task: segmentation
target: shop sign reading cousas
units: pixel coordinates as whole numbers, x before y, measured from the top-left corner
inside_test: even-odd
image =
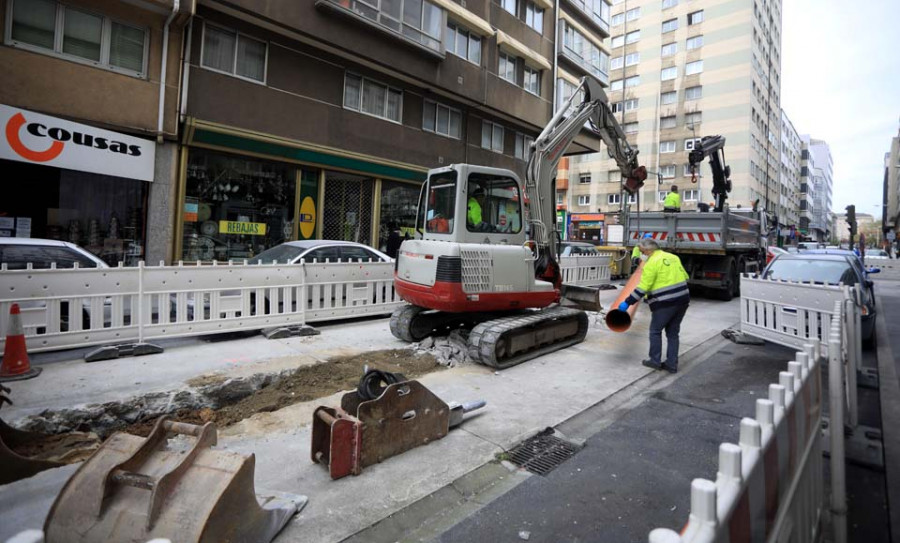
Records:
[[[148,181],[152,181],[154,173],[155,143],[151,141],[0,104],[0,124],[2,131],[0,138],[0,158],[16,161]]]

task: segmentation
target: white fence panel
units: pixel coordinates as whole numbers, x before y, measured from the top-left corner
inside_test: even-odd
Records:
[[[610,282],[610,267],[612,255],[607,253],[602,253],[597,255],[573,255],[560,258],[560,267],[564,284],[580,286],[593,286]]]
[[[34,352],[106,344],[257,329],[369,315],[386,314],[403,303],[393,289],[393,263],[372,262],[308,263],[300,265],[251,265],[173,266],[88,269],[0,270],[0,330],[6,331],[11,304],[19,303],[29,352]],[[5,332],[0,339],[0,349],[5,342]]]
[[[745,273],[741,279],[741,332],[792,348],[799,348],[812,341],[819,343],[824,353],[827,349],[827,338],[834,315],[834,302],[844,300],[843,288],[838,285],[818,285],[806,283],[796,283],[756,278]]]

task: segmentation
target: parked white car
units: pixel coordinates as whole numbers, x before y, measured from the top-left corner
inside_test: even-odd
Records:
[[[5,264],[8,270],[25,269],[29,262],[34,269],[49,269],[54,262],[57,268],[73,268],[76,264],[81,268],[108,268],[108,265],[95,255],[77,245],[68,242],[46,239],[5,237],[0,239],[0,264]]]

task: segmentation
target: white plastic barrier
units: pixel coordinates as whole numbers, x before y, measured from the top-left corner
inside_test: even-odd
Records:
[[[859,292],[848,294],[847,288],[841,285],[827,285],[770,280],[757,278],[749,274],[743,274],[741,281],[741,332],[792,348],[800,348],[811,341],[819,343],[822,352],[827,352],[827,339],[834,313],[835,302],[844,300],[852,294],[858,297]]]
[[[253,265],[237,264],[202,266],[188,265],[149,267],[144,266],[91,269],[0,270],[0,330],[7,330],[10,305],[19,303],[29,352],[35,352],[103,344],[143,341],[166,337],[188,336],[257,329],[369,315],[387,314],[403,303],[393,289],[393,263],[373,262],[309,263],[293,265]],[[0,339],[0,349],[5,342],[4,334]]]
[[[820,423],[822,402],[822,390],[818,349],[808,344],[788,366],[788,371],[779,373],[779,383],[769,385],[769,398],[757,400],[755,417],[741,420],[739,444],[723,443],[719,449],[719,469],[715,482],[703,479],[693,480],[691,490],[691,510],[688,522],[680,534],[668,529],[655,529],[648,535],[651,543],[685,543],[773,541],[815,541],[819,534],[824,501]]]
[[[610,264],[612,255],[608,253],[590,255],[575,255],[560,257],[560,268],[562,275],[563,283],[578,286],[592,286],[609,283],[611,279]]]

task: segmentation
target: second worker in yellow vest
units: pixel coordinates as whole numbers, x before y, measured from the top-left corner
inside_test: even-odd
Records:
[[[678,189],[676,185],[672,185],[671,190],[665,197],[663,207],[665,212],[680,212],[681,200],[680,196],[678,193]]]

